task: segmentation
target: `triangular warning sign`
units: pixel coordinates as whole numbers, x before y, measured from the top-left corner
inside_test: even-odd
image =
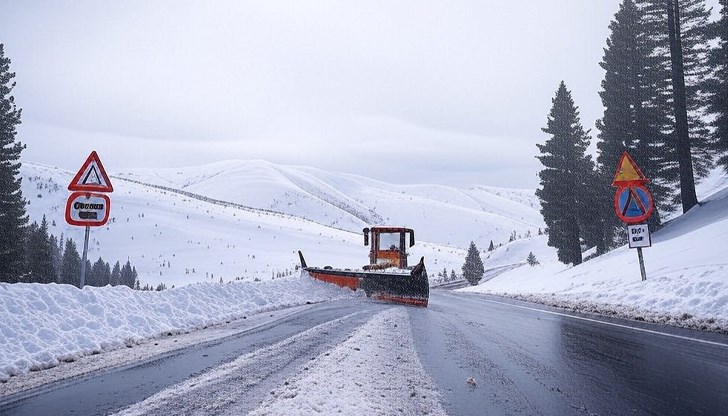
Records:
[[[96,151],[92,151],[81,168],[69,184],[68,189],[72,191],[85,191],[108,192],[113,192],[113,187],[97,154]]]
[[[629,154],[625,150],[621,157],[611,186],[621,186],[640,185],[650,182],[641,171]]]

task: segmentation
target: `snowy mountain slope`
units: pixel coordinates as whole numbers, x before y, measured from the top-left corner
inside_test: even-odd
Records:
[[[111,195],[111,213],[109,223],[102,227],[94,227],[90,235],[89,259],[93,262],[100,256],[109,263],[130,260],[139,273],[141,284],[183,285],[191,282],[242,279],[265,279],[293,273],[299,262],[297,250],[303,250],[310,265],[331,265],[337,267],[359,267],[368,261],[359,226],[352,232],[328,226],[297,216],[230,204],[123,180],[113,179],[115,190]],[[69,192],[65,189],[73,173],[26,162],[22,168],[24,195],[29,202],[28,210],[32,221],[39,221],[46,215],[51,233],[75,239],[80,252],[83,239],[83,228],[66,225],[64,218],[65,202]],[[459,270],[464,253],[461,249],[422,239],[422,230],[418,230],[418,243],[411,251],[412,258],[426,257],[428,266],[436,270],[444,267]],[[247,187],[255,194],[258,188]]]
[[[132,179],[144,183],[160,185],[175,188],[216,199],[241,204],[247,206],[287,213],[307,218],[323,224],[332,225],[352,231],[363,228],[365,223],[355,215],[336,207],[322,199],[315,196],[290,180],[276,165],[265,161],[249,161],[244,163],[233,161],[228,161],[197,167],[174,169],[139,169],[117,174],[120,178]]]
[[[468,246],[470,240],[486,239],[505,243],[513,231],[535,234],[538,229],[544,227],[534,191],[501,189],[481,186],[464,189],[434,185],[401,185],[389,184],[355,175],[332,173],[309,167],[280,166],[264,161],[228,161],[192,168],[168,169],[140,169],[119,173],[118,177],[132,179],[146,183],[169,186],[213,198],[286,213],[310,219],[319,223],[358,232],[365,226],[387,224],[410,226],[421,232],[424,240],[461,248]]]

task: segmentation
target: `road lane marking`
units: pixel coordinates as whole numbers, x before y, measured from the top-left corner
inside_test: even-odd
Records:
[[[577,316],[564,313],[541,309],[504,302],[487,299],[482,299],[488,302],[511,306],[524,309],[541,312],[554,315],[567,317],[590,322],[598,323],[606,325],[638,331],[653,334],[696,342],[700,343],[728,348],[728,344],[679,335],[666,333],[658,331],[621,324],[609,322],[591,318]]]

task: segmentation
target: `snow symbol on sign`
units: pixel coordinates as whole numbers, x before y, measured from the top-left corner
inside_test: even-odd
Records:
[[[113,187],[96,152],[93,150],[81,168],[69,184],[68,189],[72,191],[86,191],[113,192]]]

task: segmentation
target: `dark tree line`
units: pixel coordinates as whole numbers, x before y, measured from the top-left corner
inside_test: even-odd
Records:
[[[597,158],[594,164],[586,153],[590,138],[581,126],[577,109],[564,82],[559,86],[544,130],[549,136],[537,157],[545,167],[540,173],[541,185],[536,192],[542,204],[542,213],[549,230],[549,245],[556,247],[561,262],[579,264],[583,247],[596,247],[599,254],[619,243],[620,223],[614,213],[612,180],[621,154],[627,150],[651,182],[648,186],[654,198],[656,208],[650,220],[653,230],[657,228],[666,214],[674,211],[682,203],[683,213],[698,203],[695,193],[695,181],[705,177],[716,161],[728,172],[728,33],[727,0],[720,0],[721,18],[716,22],[709,22],[710,11],[703,0],[623,0],[609,27],[611,32],[600,65],[605,71],[600,96],[605,109],[602,119],[597,120]]]
[[[16,282],[35,283],[57,283],[68,284],[76,286],[80,286],[81,258],[75,242],[71,239],[57,238],[48,232],[47,222],[44,215],[40,225],[35,222],[26,228],[25,245],[25,259],[23,272]],[[124,285],[134,289],[139,289],[138,273],[128,260],[123,266],[117,261],[112,267],[100,257],[93,264],[87,259],[85,284],[89,286]]]

